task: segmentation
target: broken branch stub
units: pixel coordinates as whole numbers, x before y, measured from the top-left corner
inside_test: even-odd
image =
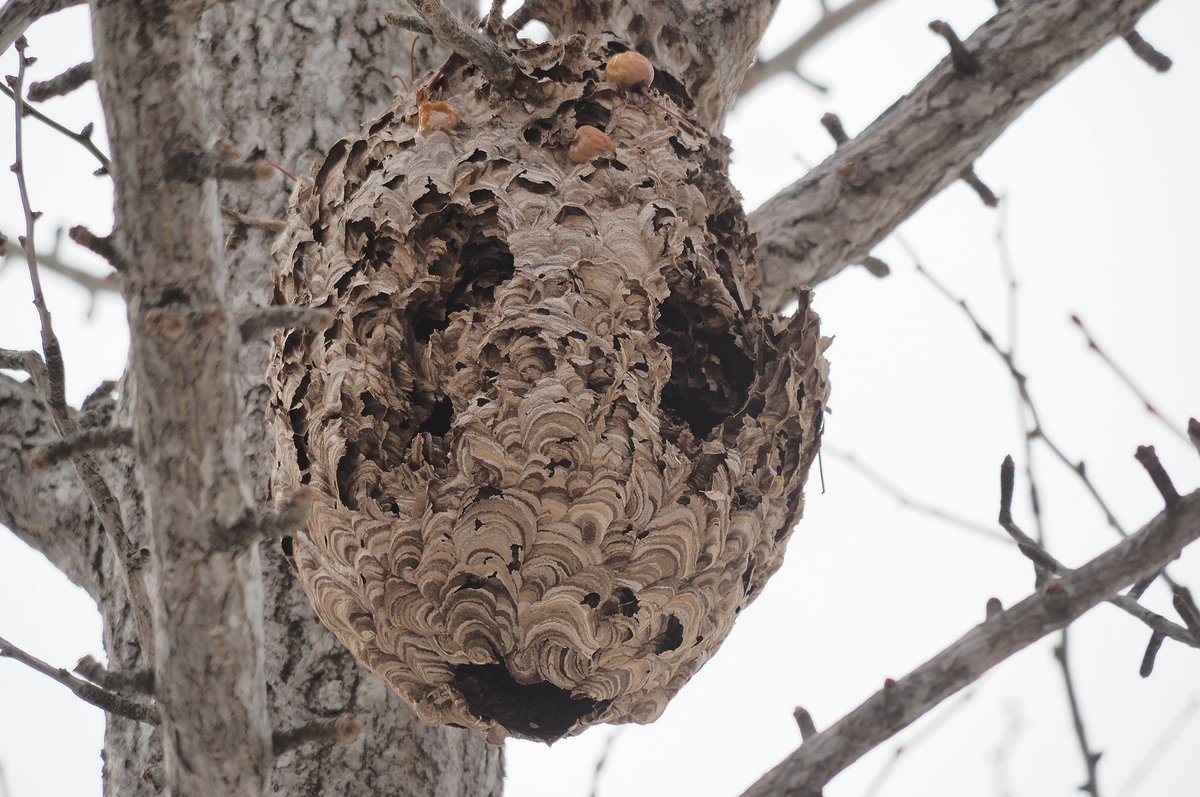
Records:
[[[800,509],[828,390],[823,340],[806,294],[793,318],[781,319],[759,309],[753,239],[728,174],[725,142],[703,138],[663,110],[604,81],[604,63],[621,46],[575,36],[517,53],[536,88],[521,100],[491,94],[470,65],[452,67],[439,84],[462,122],[451,130],[419,131],[415,98],[405,95],[363,130],[338,142],[297,199],[278,249],[277,302],[328,310],[333,319],[325,330],[297,329],[277,336],[271,378],[276,446],[275,493],[281,501],[305,484],[318,493],[306,529],[292,541],[297,570],[321,620],[428,722],[457,724],[489,733],[551,741],[599,722],[650,722],[723,641],[737,615],[776,569]],[[616,149],[576,165],[567,156],[575,131],[584,124],[607,133]]]

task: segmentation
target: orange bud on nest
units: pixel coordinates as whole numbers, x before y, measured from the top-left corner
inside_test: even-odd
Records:
[[[424,132],[452,129],[458,125],[459,118],[457,113],[450,104],[444,101],[428,101],[420,103],[418,118],[418,129]]]
[[[608,81],[624,89],[631,90],[640,90],[648,87],[653,82],[655,71],[649,59],[639,53],[632,51],[627,51],[618,54],[608,61],[606,68],[606,76]]]
[[[571,162],[579,164],[584,163],[599,155],[615,153],[615,145],[612,139],[604,132],[591,125],[583,125],[578,128],[568,150],[568,157]]]

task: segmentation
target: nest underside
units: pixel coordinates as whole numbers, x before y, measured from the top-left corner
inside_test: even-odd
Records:
[[[645,98],[620,92],[601,79],[613,42],[574,40],[535,47],[517,55],[538,83],[523,99],[496,98],[468,65],[449,71],[444,91],[463,121],[454,131],[418,132],[414,99],[404,95],[359,135],[339,141],[297,200],[278,253],[277,302],[330,309],[334,320],[325,331],[293,330],[278,338],[271,378],[277,453],[273,487],[280,501],[306,485],[318,495],[308,526],[293,542],[294,563],[321,620],[427,721],[551,741],[598,722],[649,722],[719,646],[738,614],[780,564],[785,540],[797,519],[827,391],[824,345],[806,295],[790,320],[773,317],[757,308],[753,240],[729,180],[724,146],[688,130]],[[616,154],[576,166],[565,157],[573,132],[582,123],[602,127],[616,142]],[[685,114],[687,98],[665,99]]]

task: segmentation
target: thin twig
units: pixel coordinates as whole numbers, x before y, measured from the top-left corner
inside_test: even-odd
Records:
[[[980,321],[964,300],[956,297],[922,265],[912,248],[899,238],[898,243],[905,248],[913,259],[915,270],[949,301],[960,309],[987,345],[1003,361],[1015,383],[1024,404],[1028,410],[1033,424],[1029,434],[1038,439],[1065,465],[1076,474],[1105,516],[1107,524],[1123,537],[1128,536],[1128,532],[1116,517],[1113,511],[1088,476],[1084,464],[1070,460],[1062,450],[1047,434],[1027,386],[1028,378],[1016,365],[1011,352],[1002,348],[996,339]]]
[[[66,405],[64,371],[61,348],[53,330],[52,321],[41,288],[34,238],[36,215],[31,208],[23,161],[23,103],[15,105],[15,160],[12,169],[17,179],[19,193],[26,224],[26,233],[21,240],[34,296],[34,303],[40,316],[45,376],[41,395],[48,405],[56,431],[65,439],[76,433],[78,428]],[[121,570],[133,610],[141,644],[148,661],[153,661],[153,639],[151,606],[147,588],[141,571],[149,553],[134,544],[127,534],[119,504],[92,457],[87,452],[76,452],[71,460],[106,533],[115,546],[123,566]],[[21,97],[27,63],[26,44],[23,37],[17,40],[19,72],[12,80],[13,97]]]
[[[961,175],[961,179],[974,190],[984,204],[991,208],[996,208],[1001,203],[997,196],[976,173],[973,164],[962,171]]]
[[[1005,729],[1005,733],[996,747],[992,756],[996,797],[1011,797],[1011,789],[1008,782],[1008,762],[1017,739],[1023,729],[1020,716],[1015,707],[1011,703],[1006,706],[1008,722]]]
[[[85,126],[82,132],[75,132],[44,114],[36,108],[18,97],[10,87],[0,81],[0,91],[7,95],[17,103],[18,107],[24,108],[26,114],[34,118],[82,146],[100,162],[101,167],[94,173],[98,176],[111,173],[111,162],[107,155],[98,148],[91,139],[91,124]]]
[[[1172,59],[1156,49],[1135,30],[1124,35],[1124,39],[1136,55],[1158,72],[1167,72],[1173,65]]]
[[[1097,354],[1113,373],[1138,399],[1142,403],[1145,410],[1157,419],[1173,433],[1186,442],[1188,438],[1182,431],[1162,414],[1132,379],[1107,353],[1097,342],[1080,317],[1076,314],[1072,314],[1069,319],[1082,333],[1085,337],[1088,348]]]
[[[41,356],[38,352],[30,350],[22,350],[0,349],[0,369],[23,371],[29,375],[32,383],[39,395],[45,395],[47,381],[44,363]]]
[[[739,91],[743,96],[768,79],[777,75],[791,72],[798,75],[798,64],[802,57],[833,33],[878,3],[882,0],[851,0],[843,5],[824,14],[804,33],[775,56],[755,62],[746,73]]]
[[[413,9],[422,17],[432,30],[434,36],[444,45],[479,68],[494,84],[503,89],[510,87],[517,81],[520,73],[510,55],[493,40],[468,27],[450,12],[440,0],[407,0]]]
[[[1173,484],[1172,480],[1157,456],[1154,446],[1139,446],[1136,450],[1135,457],[1144,467],[1168,508],[1173,506],[1179,501],[1179,494]]]
[[[1007,238],[1007,224],[1008,204],[1006,200],[999,208],[995,238],[997,253],[1006,286],[1006,305],[1008,353],[1015,363],[1019,338],[1019,318],[1018,285]],[[1033,447],[1034,434],[1030,425],[1029,412],[1022,398],[1020,386],[1014,383],[1014,402],[1019,430],[1024,452],[1024,466],[1031,511],[1034,521],[1034,537],[1039,546],[1046,547],[1045,530],[1037,479],[1035,474]]]
[[[929,23],[930,30],[944,38],[949,46],[951,59],[954,68],[957,73],[964,76],[977,76],[982,70],[982,66],[977,58],[966,46],[949,24],[941,20],[936,20]]]
[[[1200,639],[1200,612],[1191,596],[1190,590],[1184,587],[1178,587],[1174,590],[1172,603],[1174,607],[1184,621],[1193,638]]]
[[[15,112],[15,144],[16,156],[11,170],[15,174],[25,223],[25,235],[19,239],[22,244],[33,293],[33,303],[38,313],[41,327],[41,339],[48,380],[48,391],[47,400],[56,412],[66,415],[65,385],[64,368],[61,347],[53,329],[52,318],[45,301],[39,275],[34,240],[34,229],[37,217],[31,207],[23,161],[23,130],[21,105],[17,104]],[[18,72],[11,84],[14,94],[21,97],[28,62],[25,39],[21,37],[17,40]]]
[[[140,722],[157,725],[159,721],[158,709],[152,704],[146,705],[76,677],[63,668],[56,668],[31,655],[4,639],[0,637],[0,657],[13,659],[47,676],[68,688],[81,699],[110,713]]]
[[[1060,640],[1054,651],[1055,658],[1059,663],[1071,713],[1074,730],[1085,764],[1088,780],[1079,788],[1093,797],[1100,797],[1097,773],[1097,767],[1101,754],[1092,750],[1088,740],[1087,733],[1069,661],[1068,635],[1069,629],[1063,628],[1060,635]]]
[[[486,28],[491,31],[497,31],[504,20],[503,13],[504,0],[491,0],[490,7],[484,21]]]
[[[909,738],[895,747],[891,755],[881,768],[863,793],[863,797],[872,797],[879,792],[888,777],[900,762],[904,754],[916,747],[939,730],[973,698],[974,692],[968,691],[963,694],[961,698],[945,708],[941,713]]]
[[[1200,636],[1193,636],[1186,628],[1151,610],[1125,595],[1119,595],[1109,598],[1107,602],[1119,608],[1142,622],[1155,631],[1162,633],[1167,637],[1193,648],[1200,648]]]
[[[1127,797],[1134,794],[1147,774],[1175,741],[1183,736],[1182,732],[1197,714],[1200,707],[1200,691],[1192,695],[1179,712],[1158,737],[1148,746],[1145,756],[1133,769],[1117,792],[1117,797]]]
[[[814,737],[817,733],[814,721],[809,711],[801,706],[796,706],[793,711],[793,717],[796,723],[801,736],[802,741]]]
[[[1174,512],[1163,511],[1138,531],[1056,582],[1063,602],[1057,607],[1048,606],[1048,595],[1039,590],[993,619],[976,626],[958,640],[888,688],[878,692],[839,721],[807,741],[744,793],[744,797],[765,797],[782,794],[809,796],[817,794],[831,779],[866,753],[998,664],[1047,635],[1062,628],[1123,587],[1160,568],[1200,536],[1200,490],[1187,495]]]
[[[1013,469],[1011,457],[1007,457],[1001,468],[1001,505],[1000,522],[1013,537],[1022,553],[1032,560],[1039,571],[1039,580],[1044,581],[1042,573],[1059,576],[1072,572],[1039,544],[1031,539],[1011,520],[1011,501],[1013,489]],[[1106,598],[1106,602],[1118,607],[1155,630],[1192,647],[1200,647],[1200,635],[1194,635],[1186,629],[1147,609],[1127,595],[1115,595]]]
[[[42,470],[53,466],[80,453],[89,452],[97,450],[132,445],[133,439],[133,429],[126,427],[113,426],[90,429],[82,429],[60,440],[34,449],[27,458],[28,466],[35,470]]]
[[[225,530],[223,538],[217,541],[217,547],[227,550],[239,550],[247,548],[266,540],[277,539],[292,533],[305,525],[317,494],[313,489],[302,487],[294,492],[280,510],[270,509],[255,511],[248,511],[245,516]]]
[[[614,743],[621,734],[623,729],[619,727],[613,729],[608,735],[597,759],[593,772],[590,797],[599,797],[600,792],[599,785],[602,776],[608,764]]]
[[[1155,630],[1152,633],[1143,656],[1143,660],[1139,669],[1139,675],[1143,678],[1147,678],[1152,674],[1157,655],[1166,637],[1162,632]]]
[[[1056,559],[1046,551],[1044,547],[1024,532],[1014,521],[1011,507],[1015,484],[1015,465],[1011,455],[1005,457],[1001,467],[1001,493],[999,522],[1017,544],[1020,551],[1034,563],[1037,583],[1042,584],[1049,575],[1063,572],[1066,568]]]
[[[839,116],[829,111],[821,117],[820,122],[827,130],[837,146],[847,143],[850,139]]]
[[[32,102],[42,102],[51,98],[65,95],[79,88],[93,79],[93,62],[89,61],[75,65],[51,79],[31,83],[27,95]]]
[[[97,275],[66,262],[60,255],[58,242],[60,238],[56,238],[56,246],[49,252],[39,252],[39,266],[47,271],[53,272],[70,280],[86,290],[93,301],[100,293],[117,293],[119,289],[116,273]],[[15,249],[4,258],[18,257],[24,259],[24,249]]]
[[[286,223],[280,219],[266,218],[251,216],[228,207],[221,207],[222,216],[237,224],[274,233],[279,232],[286,228]]]
[[[77,663],[73,671],[88,680],[108,690],[119,692],[134,692],[140,694],[152,694],[154,690],[154,672],[148,669],[136,669],[128,671],[110,671],[90,655],[84,655]]]
[[[847,464],[879,489],[893,498],[902,506],[917,512],[937,519],[997,542],[1007,543],[1008,539],[991,527],[954,514],[935,506],[912,498],[881,474],[852,454],[841,450],[828,443],[823,443],[822,449],[825,454]]]
[[[116,247],[114,235],[99,236],[83,225],[75,225],[69,229],[68,234],[72,241],[85,248],[104,259],[117,271],[124,271],[127,267],[126,259]]]
[[[251,312],[239,323],[238,327],[242,340],[246,342],[260,338],[280,328],[297,328],[320,329],[328,326],[333,317],[332,312],[326,309],[292,305],[275,306],[259,308]]]
[[[398,11],[389,11],[384,14],[383,19],[386,23],[405,30],[416,33],[426,35],[433,35],[433,30],[421,17],[416,14]]]
[[[277,756],[310,742],[335,742],[341,744],[348,744],[358,739],[364,731],[364,724],[355,714],[345,713],[333,719],[321,719],[300,727],[292,729],[275,731],[272,736],[273,753]]]

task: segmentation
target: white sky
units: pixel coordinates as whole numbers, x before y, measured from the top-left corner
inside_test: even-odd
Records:
[[[1179,427],[1200,410],[1200,371],[1195,367],[1200,283],[1194,230],[1200,214],[1200,49],[1200,6],[1185,0],[1164,0],[1139,27],[1149,40],[1176,60],[1173,71],[1158,76],[1117,41],[1070,77],[1020,119],[978,163],[978,173],[1008,200],[1008,242],[1021,286],[1018,356],[1049,432],[1073,458],[1080,458],[1122,522],[1133,529],[1158,511],[1161,501],[1131,454],[1138,444],[1153,443],[1181,491],[1193,489],[1200,475],[1196,453],[1152,418],[1086,348],[1067,316],[1078,311],[1108,351]],[[904,509],[844,463],[825,457],[826,493],[811,480],[807,514],[790,543],[788,560],[721,649],[652,726],[622,728],[599,786],[601,795],[736,795],[798,744],[791,708],[802,703],[823,728],[869,696],[888,677],[901,677],[981,620],[989,596],[1011,605],[1031,591],[1031,568],[1015,550]],[[904,251],[891,240],[877,250],[895,272],[883,281],[854,268],[820,289],[817,300],[831,348],[833,391],[825,440],[888,475],[911,495],[987,525],[995,522],[998,466],[1005,453],[1021,454],[1010,380],[958,311],[916,276]],[[809,55],[804,72],[833,90],[822,96],[788,76],[765,86],[741,105],[727,128],[735,149],[734,178],[752,208],[830,153],[833,145],[817,121],[825,111],[837,111],[853,135],[926,73],[944,55],[944,44],[925,24],[940,17],[965,36],[995,11],[994,0],[889,0]],[[889,796],[1072,794],[1085,777],[1050,644],[1045,642],[1017,655],[931,716],[943,725],[910,746],[875,793]],[[1074,626],[1071,651],[1092,745],[1104,752],[1099,779],[1105,796],[1196,794],[1200,710],[1165,747],[1156,740],[1174,720],[1200,701],[1200,653],[1167,642],[1151,679],[1136,674],[1149,631],[1110,606],[1100,606]],[[0,756],[11,797],[98,794],[102,714],[39,675],[0,659]],[[82,653],[101,653],[99,619],[89,599],[10,535],[0,531],[0,634],[52,663],[70,666]],[[933,201],[901,230],[925,261],[1000,336],[1005,332],[1005,292],[994,238],[999,216],[958,184]],[[30,121],[27,168],[36,207],[46,212],[38,242],[49,245],[55,227],[83,223],[102,233],[112,224],[108,183],[89,176],[95,165],[79,148]],[[119,375],[127,346],[122,305],[110,297],[96,301],[50,274],[43,276],[67,359],[69,395],[76,402],[101,380]],[[613,730],[604,726],[550,747],[522,742],[508,746],[508,794],[514,797],[575,797],[589,794],[596,756]],[[1069,565],[1081,564],[1116,540],[1073,476],[1043,454],[1037,457],[1050,549]],[[91,56],[84,9],[74,9],[40,23],[29,32],[42,80]],[[0,347],[36,348],[37,327],[22,261],[14,259],[0,273]],[[864,796],[899,744],[920,735],[929,717],[833,782],[828,797]],[[817,2],[786,0],[763,48],[770,53],[812,23]],[[93,89],[44,104],[44,111],[76,127],[101,118]],[[15,181],[0,178],[0,229],[11,235],[20,227]],[[1171,568],[1178,579],[1200,589],[1200,550],[1193,549]],[[11,106],[0,102],[0,164],[13,157]],[[1162,756],[1131,792],[1121,787],[1155,747]],[[1155,586],[1146,602],[1171,616],[1167,591]],[[96,262],[68,241],[62,252],[74,262]],[[1020,489],[1018,522],[1032,523]],[[12,52],[0,57],[4,74],[16,68]]]

